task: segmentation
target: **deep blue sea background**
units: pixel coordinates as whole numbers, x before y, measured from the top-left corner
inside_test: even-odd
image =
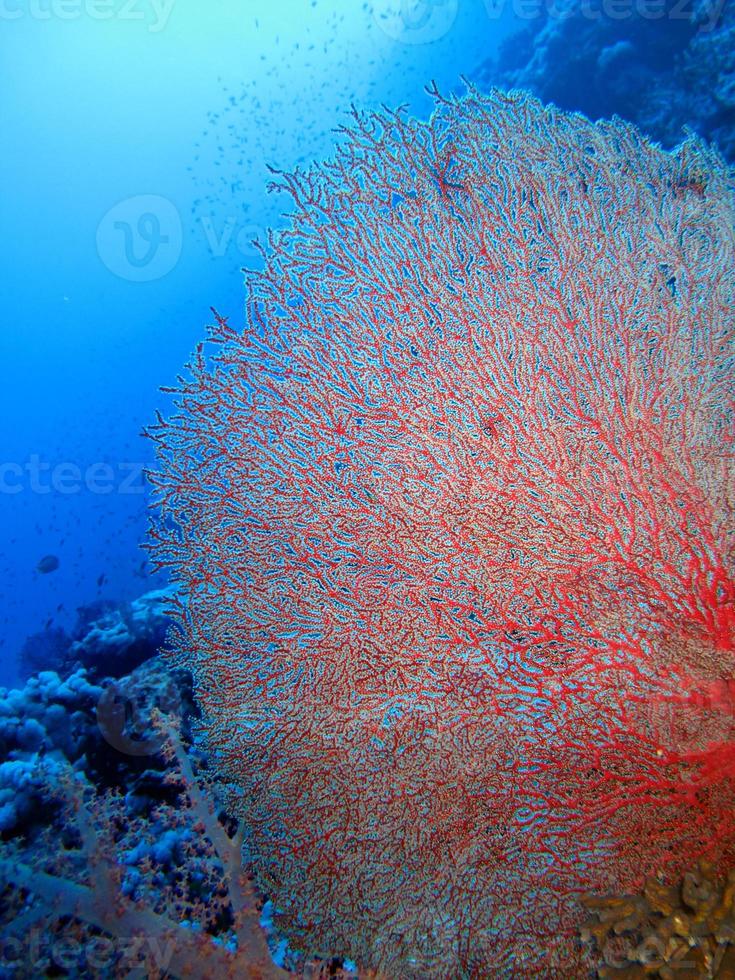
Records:
[[[147,493],[142,471],[153,459],[140,431],[168,401],[158,386],[172,384],[211,318],[210,306],[239,323],[243,314],[242,266],[258,264],[251,240],[280,222],[284,200],[267,196],[268,164],[285,170],[329,155],[351,102],[363,108],[406,103],[419,116],[431,110],[423,86],[433,79],[445,90],[460,86],[460,74],[482,85],[503,84],[529,88],[545,99],[597,116],[620,112],[669,145],[690,125],[732,154],[735,99],[735,30],[731,3],[648,4],[643,0],[615,0],[609,7],[494,0],[393,0],[349,4],[340,0],[167,0],[7,0],[0,8],[0,98],[2,102],[0,339],[0,684],[17,678],[19,651],[28,633],[73,626],[78,607],[100,599],[129,600],[164,580],[151,579],[139,546],[146,533]]]

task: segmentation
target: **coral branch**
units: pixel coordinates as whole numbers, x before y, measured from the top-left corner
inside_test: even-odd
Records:
[[[184,597],[170,656],[193,672],[214,766],[232,786],[260,887],[272,898],[292,944],[309,954],[347,956],[363,968],[403,977],[575,975],[573,940],[580,892],[632,891],[663,866],[681,874],[698,857],[730,861],[735,843],[735,748],[732,697],[735,655],[733,346],[735,265],[733,176],[716,153],[693,139],[667,154],[620,120],[594,124],[519,94],[470,90],[460,99],[439,94],[428,124],[400,112],[354,113],[334,159],[273,181],[292,201],[291,225],[270,239],[264,270],[248,276],[247,321],[241,331],[217,316],[207,352],[200,348],[178,390],[176,415],[152,427],[161,467],[152,477],[162,514],[152,530],[156,560],[172,571]]]

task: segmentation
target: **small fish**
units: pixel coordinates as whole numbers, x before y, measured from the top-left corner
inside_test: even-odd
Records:
[[[42,574],[48,574],[58,569],[60,564],[58,557],[54,555],[46,555],[37,563],[36,570]]]

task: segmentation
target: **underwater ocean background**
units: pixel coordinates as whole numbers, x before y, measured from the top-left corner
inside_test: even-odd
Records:
[[[735,976],[735,705],[732,555],[732,272],[735,141],[735,0],[51,0],[0,0],[0,373],[0,977],[245,976],[276,978],[591,976],[616,976]],[[185,368],[213,323],[223,371],[202,359],[191,382]],[[333,161],[338,145],[352,165],[302,176],[315,161]],[[183,390],[186,409],[171,421],[173,389]],[[179,620],[160,659],[172,609]],[[441,419],[466,427],[453,441]]]

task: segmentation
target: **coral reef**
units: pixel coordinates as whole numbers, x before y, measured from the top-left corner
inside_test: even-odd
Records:
[[[501,45],[500,51],[472,74],[482,84],[527,89],[544,101],[552,101],[564,109],[585,112],[592,120],[617,114],[637,124],[645,133],[669,147],[679,144],[688,128],[717,143],[729,160],[735,160],[735,7],[729,3],[697,2],[685,5],[673,0],[654,4],[623,4],[615,8],[593,0],[558,0]]]
[[[0,880],[12,888],[4,904],[2,925],[6,974],[44,976],[62,969],[69,975],[122,977],[142,968],[148,977],[168,976],[181,978],[246,977],[273,980],[291,975],[273,964],[259,921],[258,901],[242,865],[240,833],[230,836],[201,788],[179,739],[170,732],[168,742],[175,764],[167,774],[167,784],[178,787],[172,802],[157,802],[142,813],[120,794],[95,795],[84,776],[57,780],[56,797],[61,797],[55,826],[39,834],[33,849],[6,846],[0,860]],[[60,848],[54,839],[61,833],[66,840]]]
[[[83,764],[85,753],[90,752],[100,735],[94,717],[94,708],[103,692],[101,687],[90,683],[84,670],[80,669],[62,680],[55,671],[44,671],[28,680],[23,689],[7,691],[0,689],[0,769],[0,831],[12,831],[37,814],[37,801],[44,796],[46,784],[54,782],[58,772],[68,764]]]
[[[149,592],[127,604],[100,603],[79,609],[79,621],[68,655],[71,660],[101,674],[120,677],[127,674],[151,655],[151,650],[156,650],[163,645],[168,624],[166,607],[171,595],[170,589]]]
[[[273,186],[292,198],[291,225],[268,241],[264,270],[249,275],[245,327],[218,320],[178,386],[176,413],[152,428],[161,470],[152,476],[162,515],[152,528],[154,556],[181,588],[170,662],[192,670],[212,767],[233,790],[228,803],[246,823],[249,857],[291,943],[306,954],[349,956],[361,968],[401,978],[583,976],[583,953],[573,950],[581,892],[630,893],[662,867],[679,875],[700,858],[735,864],[735,620],[732,540],[735,187],[722,157],[694,139],[667,154],[621,120],[595,124],[520,94],[470,92],[460,99],[441,97],[428,124],[399,113],[355,114],[334,160],[275,178]]]
[[[64,674],[76,666],[85,667],[92,676],[123,677],[152,656],[163,644],[168,624],[165,610],[172,593],[170,588],[149,592],[128,603],[101,600],[79,608],[77,612],[77,622],[71,636],[55,627],[28,637],[20,653],[20,661],[26,675],[42,670],[54,669]]]
[[[184,671],[169,671],[158,656],[150,658],[123,677],[102,676],[98,668],[107,658],[93,655],[91,671],[66,656],[67,672],[46,670],[30,677],[21,690],[0,690],[0,964],[2,980],[28,977],[123,977],[142,971],[148,977],[307,977],[313,980],[353,976],[348,965],[337,961],[317,962],[295,954],[273,923],[273,905],[255,893],[243,863],[242,832],[217,803],[225,790],[216,786],[196,736],[197,711],[192,702],[190,676]],[[78,630],[86,651],[120,651],[118,624],[136,611],[142,627],[138,635],[156,639],[163,614],[162,593],[150,593],[117,612],[112,603],[85,611]]]

